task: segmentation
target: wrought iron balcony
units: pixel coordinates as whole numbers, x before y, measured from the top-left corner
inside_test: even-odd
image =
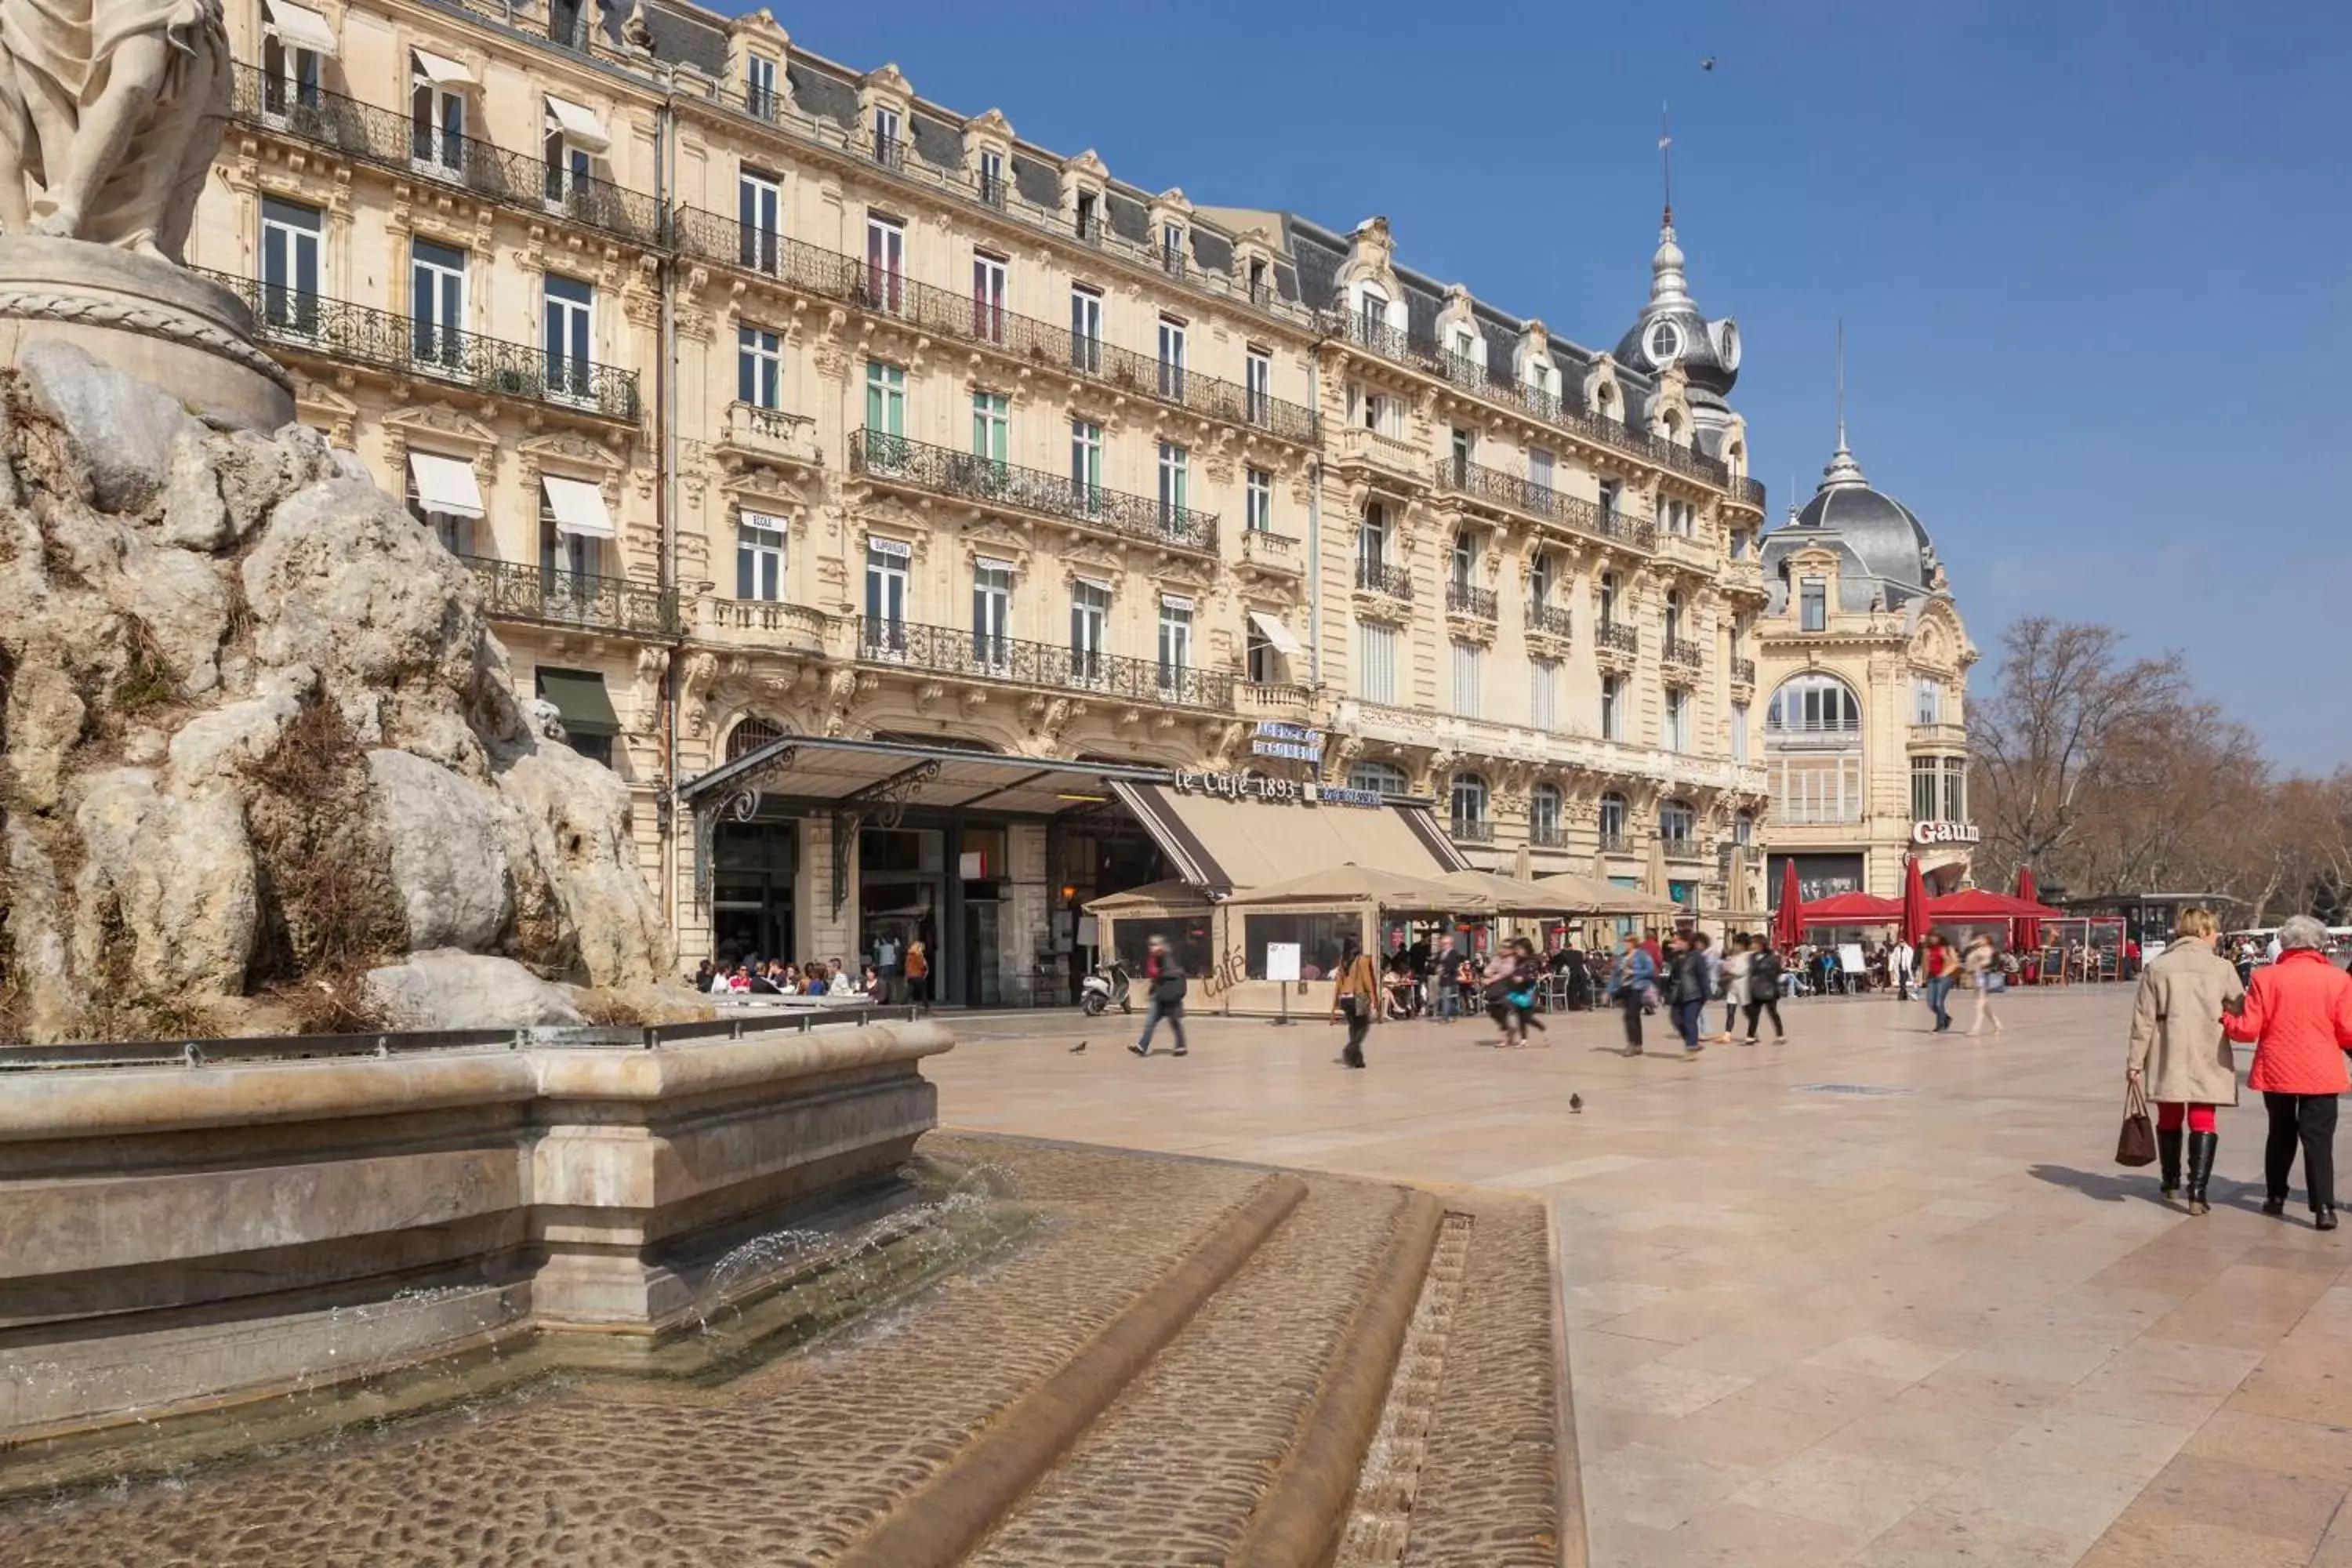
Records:
[[[1637,657],[1639,650],[1639,635],[1631,624],[1604,620],[1596,625],[1594,636],[1596,645],[1599,648]]]
[[[1531,824],[1528,836],[1530,847],[1539,848],[1560,848],[1566,847],[1566,837],[1563,828],[1557,823],[1538,823]]]
[[[1734,683],[1752,687],[1755,683],[1757,671],[1755,659],[1750,658],[1736,658],[1730,660],[1730,678]]]
[[[1613,833],[1604,830],[1598,835],[1598,845],[1600,853],[1619,856],[1629,856],[1634,853],[1633,843],[1630,836],[1621,831]]]
[[[1567,638],[1572,635],[1572,612],[1566,607],[1532,603],[1528,606],[1526,626],[1528,632]]]
[[[1596,510],[1597,528],[1601,537],[1643,551],[1655,551],[1657,544],[1657,531],[1654,521],[1613,510]]]
[[[1706,851],[1697,839],[1688,837],[1678,837],[1661,834],[1662,852],[1666,858],[1681,860],[1706,859]]]
[[[1490,621],[1496,618],[1497,601],[1495,592],[1464,583],[1449,582],[1446,587],[1446,608],[1448,613]]]
[[[1684,668],[1695,670],[1704,667],[1704,650],[1702,645],[1695,641],[1679,637],[1668,637],[1662,644],[1662,660],[1665,665]]]
[[[1324,328],[1329,334],[1391,360],[1441,375],[1447,374],[1447,357],[1441,345],[1358,312],[1349,313],[1333,312],[1326,315]]]
[[[1483,504],[1507,509],[1560,525],[1585,535],[1644,550],[1654,549],[1657,539],[1654,521],[1602,510],[1593,502],[1564,493],[1557,489],[1461,458],[1440,458],[1434,468],[1434,484],[1442,491],[1466,496]]]
[[[856,657],[866,664],[1151,703],[1233,711],[1234,679],[1230,673],[1033,641],[974,634],[969,630],[859,616]]]
[[[434,126],[418,126],[409,116],[315,88],[299,86],[247,63],[236,66],[232,115],[245,124],[384,169],[416,174],[464,189],[483,200],[591,227],[645,247],[666,247],[668,232],[662,206],[651,196]]]
[[[649,637],[675,637],[680,630],[677,593],[632,580],[564,572],[484,557],[461,557],[475,575],[483,595],[486,611],[492,618],[602,630]]]
[[[1727,489],[1728,497],[1734,503],[1761,513],[1766,510],[1767,490],[1764,485],[1751,477],[1738,476],[1732,479]]]
[[[1413,595],[1410,570],[1403,565],[1359,559],[1356,572],[1356,586],[1359,590],[1383,595],[1395,599],[1410,601]]]
[[[636,423],[640,410],[636,373],[538,348],[441,326],[437,323],[267,284],[258,279],[207,271],[205,275],[240,296],[253,314],[260,340],[285,353],[306,354],[462,386],[497,399],[525,399],[614,419]]]
[[[1142,496],[1079,482],[1068,476],[1019,466],[873,430],[859,430],[851,434],[850,468],[877,481],[971,500],[982,505],[1044,515],[1129,539],[1170,548],[1213,553],[1216,546],[1216,516]]]
[[[1457,841],[1490,845],[1495,839],[1495,826],[1491,819],[1474,819],[1455,816],[1449,820],[1449,835]]]

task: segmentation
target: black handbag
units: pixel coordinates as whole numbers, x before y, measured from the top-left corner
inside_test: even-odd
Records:
[[[2138,1081],[2135,1079],[2127,1087],[2125,1114],[2118,1140],[2116,1159],[2117,1163],[2128,1167],[2143,1167],[2154,1163],[2158,1156],[2156,1133],[2148,1114],[2144,1095]]]

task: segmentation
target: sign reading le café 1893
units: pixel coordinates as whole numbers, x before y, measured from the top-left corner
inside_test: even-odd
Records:
[[[1296,781],[1273,777],[1251,772],[1227,773],[1177,773],[1173,776],[1173,785],[1178,793],[1194,793],[1235,799],[1298,800],[1304,798],[1304,786]]]

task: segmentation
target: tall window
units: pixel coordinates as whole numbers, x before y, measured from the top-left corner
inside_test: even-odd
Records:
[[[1396,435],[1402,421],[1402,406],[1401,401],[1367,389],[1360,383],[1349,382],[1349,424],[1386,435]]]
[[[1075,233],[1083,239],[1098,240],[1101,233],[1098,195],[1093,192],[1082,190],[1076,193],[1075,199]]]
[[[411,157],[415,162],[454,171],[464,168],[466,147],[466,105],[458,83],[438,81],[421,58],[412,57],[415,62],[412,82],[411,123]]]
[[[415,360],[425,363],[438,363],[454,367],[462,363],[461,336],[466,317],[466,254],[461,251],[419,238],[412,241],[412,351]]]
[[[1669,688],[1664,694],[1664,744],[1668,750],[1678,752],[1689,751],[1689,717],[1692,695],[1686,690],[1677,688]]]
[[[870,214],[867,221],[866,301],[870,307],[894,314],[901,312],[904,301],[905,226],[894,219]]]
[[[1071,479],[1074,496],[1078,505],[1089,513],[1099,511],[1102,504],[1102,474],[1103,434],[1100,426],[1084,420],[1073,420],[1071,427]]]
[[[1390,526],[1386,507],[1381,502],[1367,503],[1358,535],[1358,553],[1360,580],[1370,585],[1377,581],[1386,566],[1390,539]]]
[[[1159,498],[1162,528],[1171,533],[1183,529],[1188,503],[1189,452],[1182,445],[1162,441],[1158,447],[1158,470]]]
[[[1751,812],[1742,811],[1735,816],[1733,826],[1734,844],[1745,847],[1754,845],[1756,819]]]
[[[1176,320],[1163,316],[1160,321],[1157,338],[1159,393],[1164,398],[1180,399],[1183,396],[1187,343],[1185,324]]]
[[[1245,668],[1248,680],[1254,684],[1265,685],[1278,682],[1282,679],[1279,651],[1271,639],[1259,629],[1254,616],[1245,625]]]
[[[1487,836],[1488,794],[1486,780],[1475,773],[1465,773],[1454,774],[1449,792],[1449,803],[1453,827],[1456,837],[1484,837]]]
[[[1534,659],[1529,664],[1531,694],[1531,724],[1539,731],[1549,732],[1557,729],[1557,712],[1559,665],[1556,659]]]
[[[1749,732],[1750,710],[1747,704],[1735,704],[1730,708],[1729,723],[1729,747],[1731,758],[1735,763],[1745,764],[1750,761],[1750,748]]]
[[[866,371],[866,449],[868,465],[886,470],[907,461],[903,440],[905,430],[906,373],[903,368],[879,361],[868,361]]]
[[[1005,395],[977,391],[972,395],[972,451],[974,456],[1001,465],[1007,460],[1009,435],[1009,402]]]
[[[1819,578],[1801,579],[1800,590],[1801,608],[1801,630],[1807,632],[1820,632],[1826,629],[1826,580]]]
[[[1622,481],[1614,479],[1603,479],[1598,483],[1598,504],[1604,520],[1614,516],[1620,510],[1622,488]]]
[[[782,363],[781,334],[752,325],[739,326],[739,360],[738,401],[752,406],[770,410],[780,408]]]
[[[1006,205],[1007,192],[1004,154],[993,149],[983,149],[978,159],[979,197],[989,205],[1003,207]]]
[[[740,265],[772,276],[781,271],[781,252],[782,229],[781,187],[776,180],[750,171],[739,173],[739,219]]]
[[[897,110],[885,106],[876,106],[873,117],[873,135],[874,153],[877,162],[895,166],[901,161],[900,143],[901,119]]]
[[[1478,543],[1469,530],[1460,530],[1454,533],[1450,561],[1450,580],[1454,586],[1465,588],[1471,586],[1474,582]]]
[[[1158,655],[1160,686],[1163,695],[1181,696],[1191,663],[1194,601],[1188,597],[1163,595],[1160,601],[1159,619]]]
[[[1185,243],[1185,231],[1181,226],[1175,224],[1164,224],[1161,228],[1161,247],[1163,268],[1172,275],[1181,276],[1185,268],[1184,247]]]
[[[1455,474],[1461,477],[1476,459],[1476,434],[1474,430],[1456,426],[1451,431],[1451,452]]]
[[[323,216],[320,210],[264,196],[262,203],[262,256],[263,312],[268,324],[313,334],[319,330],[323,258]]]
[[[1376,760],[1358,762],[1351,766],[1346,779],[1347,788],[1371,791],[1393,797],[1407,796],[1410,792],[1410,780],[1401,767],[1390,763]]]
[[[1556,847],[1562,843],[1561,820],[1562,797],[1559,787],[1547,782],[1534,785],[1529,796],[1529,842],[1535,847]]]
[[[744,510],[739,513],[737,598],[744,600],[775,601],[781,598],[784,574],[786,534],[783,518]]]
[[[1359,622],[1358,628],[1359,695],[1367,701],[1393,705],[1395,699],[1397,634],[1395,628],[1381,623]]]
[[[590,344],[593,309],[592,287],[588,283],[550,273],[543,277],[543,341],[549,389],[552,394],[583,399],[590,394]]]
[[[427,509],[415,476],[415,458],[425,454],[412,454],[405,490],[405,501],[410,514],[429,528],[445,549],[453,555],[470,556],[474,519],[468,515]]]
[[[1247,350],[1244,367],[1244,386],[1247,419],[1252,423],[1262,425],[1270,422],[1271,385],[1271,355],[1265,351],[1254,348]]]
[[[1967,786],[1968,759],[1963,756],[1948,756],[1944,759],[1942,804],[1945,820],[1963,822],[1969,820]]]
[[[1090,684],[1103,677],[1107,649],[1107,630],[1110,595],[1108,584],[1087,579],[1078,579],[1072,588],[1070,644],[1074,677]]]
[[[262,69],[265,112],[281,116],[300,109],[315,110],[322,103],[320,55],[315,50],[287,42],[272,22],[264,37]]]
[[[1539,506],[1549,506],[1554,485],[1554,459],[1552,452],[1538,447],[1529,447],[1527,454],[1528,483]]]
[[[1934,757],[1914,758],[1911,764],[1911,815],[1914,821],[1931,821],[1939,819],[1942,802],[1942,759]]]
[[[972,606],[972,632],[975,661],[987,668],[999,668],[1009,663],[1013,571],[1010,563],[982,559],[974,567]]]
[[[1694,809],[1687,804],[1680,801],[1666,801],[1660,807],[1660,837],[1669,847],[1688,848],[1694,841],[1696,820]]]
[[[773,120],[777,115],[776,62],[773,58],[753,53],[745,56],[744,100],[747,111],[762,120]]]
[[[1601,685],[1601,731],[1603,740],[1621,741],[1624,738],[1626,699],[1626,683],[1624,676],[1609,675],[1602,678]]]
[[[1269,470],[1248,467],[1245,470],[1245,527],[1254,531],[1270,531],[1272,527],[1273,477]]]
[[[1600,837],[1605,847],[1622,847],[1628,837],[1629,808],[1626,797],[1621,794],[1612,792],[1603,795],[1599,803],[1597,826]]]
[[[1850,687],[1828,674],[1808,674],[1790,679],[1774,692],[1768,705],[1765,731],[1765,760],[1773,794],[1773,819],[1796,825],[1856,822],[1862,819],[1864,742],[1860,701]]]
[[[589,196],[593,192],[593,149],[575,141],[551,106],[544,124],[542,143],[543,193],[550,203],[562,203]]]
[[[1602,626],[1613,625],[1618,621],[1619,579],[1614,572],[1603,572],[1598,580],[1597,586],[1598,620]]]
[[[1007,266],[1002,259],[982,254],[975,254],[972,270],[972,292],[975,337],[985,342],[999,343],[1004,342],[1009,290]]]
[[[868,645],[904,651],[910,548],[898,542],[869,537],[866,571],[866,630]]]
[[[1943,689],[1941,681],[1933,677],[1922,676],[1916,679],[1915,722],[1923,725],[1936,725],[1942,723]]]
[[[1680,641],[1682,632],[1682,596],[1679,589],[1668,589],[1664,596],[1664,633],[1665,641],[1669,644]]]
[[[1532,606],[1542,608],[1552,606],[1558,584],[1558,563],[1551,552],[1538,550],[1531,565],[1529,579],[1529,601]]]
[[[1386,326],[1387,300],[1381,289],[1365,284],[1359,297],[1359,327],[1362,341],[1376,342],[1381,339]]]
[[[541,499],[541,561],[543,595],[560,598],[576,595],[584,598],[593,594],[593,585],[580,580],[602,575],[602,542],[598,537],[565,531],[555,513],[551,498],[542,484]]]
[[[1071,353],[1074,366],[1086,374],[1099,374],[1102,368],[1102,300],[1098,292],[1083,287],[1074,287],[1071,296]]]
[[[1473,718],[1479,716],[1482,678],[1482,649],[1477,644],[1455,640],[1452,645],[1454,712],[1463,717]]]

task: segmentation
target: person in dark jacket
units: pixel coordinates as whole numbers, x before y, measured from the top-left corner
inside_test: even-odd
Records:
[[[1142,1035],[1130,1048],[1139,1057],[1149,1057],[1151,1038],[1160,1020],[1168,1020],[1176,1040],[1171,1055],[1182,1058],[1188,1051],[1182,1023],[1182,1004],[1186,990],[1186,978],[1180,960],[1167,945],[1164,937],[1151,936],[1144,970],[1148,1004]]]
[[[1644,1049],[1642,1020],[1650,1005],[1658,974],[1646,949],[1634,936],[1624,937],[1622,954],[1612,973],[1606,989],[1606,1000],[1621,1008],[1627,1044],[1625,1055],[1641,1056]]]
[[[1704,1049],[1700,1035],[1705,1007],[1709,996],[1708,968],[1704,952],[1686,936],[1677,932],[1670,941],[1666,991],[1675,1023],[1686,1054],[1696,1054]]]
[[[1745,983],[1745,1045],[1753,1047],[1759,1043],[1758,1026],[1760,1015],[1769,1014],[1775,1031],[1776,1044],[1785,1040],[1785,1031],[1777,1007],[1781,987],[1782,965],[1768,937],[1759,937],[1750,953]]]

